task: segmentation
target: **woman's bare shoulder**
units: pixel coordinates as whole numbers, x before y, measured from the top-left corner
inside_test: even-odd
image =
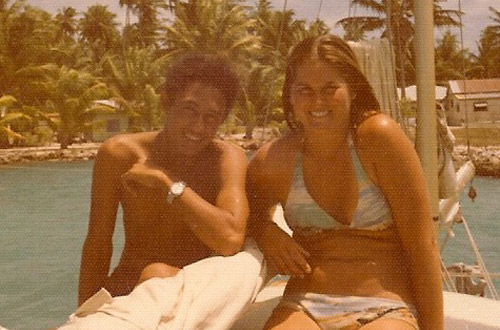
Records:
[[[372,151],[375,155],[381,152],[384,154],[389,153],[393,150],[398,149],[401,147],[405,148],[409,147],[414,148],[411,142],[397,122],[387,115],[382,113],[370,117],[364,121],[356,130],[356,141],[359,149],[363,152],[367,152]]]
[[[280,180],[293,166],[296,153],[300,146],[301,140],[297,134],[293,133],[288,133],[261,146],[251,158],[249,166],[249,173],[256,175],[263,176],[269,179]]]

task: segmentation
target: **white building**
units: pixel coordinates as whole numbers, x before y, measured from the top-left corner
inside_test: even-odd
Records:
[[[500,121],[500,79],[453,80],[449,82],[445,103],[445,107],[448,123],[450,125],[460,126],[467,122],[471,123]]]

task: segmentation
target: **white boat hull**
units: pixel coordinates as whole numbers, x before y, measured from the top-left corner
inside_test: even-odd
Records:
[[[490,299],[458,293],[443,292],[444,302],[445,330],[500,330],[500,302]],[[279,301],[284,289],[284,285],[272,285],[265,288],[258,296],[255,302],[245,314],[242,318],[238,320],[231,330],[255,330],[262,329],[266,321]]]

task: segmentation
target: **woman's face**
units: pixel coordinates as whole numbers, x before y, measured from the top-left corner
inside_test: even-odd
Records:
[[[318,130],[328,130],[332,132],[347,132],[349,125],[351,98],[348,86],[345,82],[330,65],[318,59],[310,59],[298,66],[296,78],[291,87],[291,102],[296,119],[303,125],[306,132]]]

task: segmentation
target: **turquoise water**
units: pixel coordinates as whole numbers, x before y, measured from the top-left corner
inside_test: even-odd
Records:
[[[90,193],[92,162],[77,162],[73,163],[43,163],[15,166],[0,166],[0,241],[2,245],[0,252],[0,325],[10,329],[27,330],[47,329],[63,323],[76,307],[77,284],[81,249],[87,228]],[[475,183],[478,195],[474,203],[463,197],[463,212],[476,239],[490,272],[500,273],[500,245],[497,240],[500,233],[500,222],[498,196],[500,196],[500,179],[476,178]],[[444,255],[446,263],[461,261],[472,264],[474,259],[462,226],[457,225],[455,229],[456,238],[447,245]],[[115,238],[115,254],[112,261],[115,265],[123,243],[123,230],[118,226]],[[500,290],[500,282],[496,281],[497,290]]]

